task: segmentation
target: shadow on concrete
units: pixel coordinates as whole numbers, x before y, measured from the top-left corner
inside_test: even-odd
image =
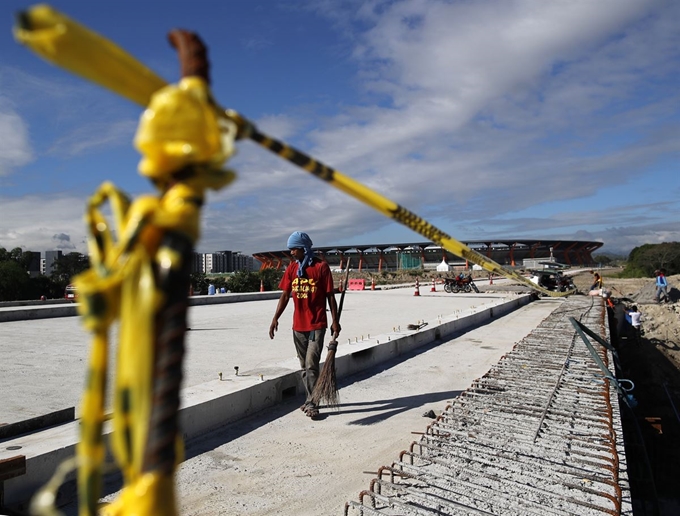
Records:
[[[187,442],[185,454],[187,459],[205,453],[244,435],[297,410],[304,401],[302,394],[287,399],[267,409],[248,416],[241,420],[229,424],[210,433]],[[382,404],[388,412],[369,416],[352,423],[358,425],[369,425],[386,419],[401,412],[429,403],[455,398],[462,391],[448,391],[394,399],[346,405],[339,404],[339,411],[346,413],[348,407],[365,407],[351,410],[358,413],[372,412],[379,409]],[[343,387],[362,381],[378,374],[451,340],[458,338],[475,327],[470,327],[450,335],[443,339],[425,345],[368,369],[338,380],[338,388],[341,392]],[[322,406],[319,421],[333,416],[334,410]]]
[[[192,458],[215,449],[230,442],[295,411],[299,410],[299,406],[305,401],[303,395],[288,399],[278,404],[240,420],[226,425],[211,432],[195,439],[191,440],[186,443],[185,460]]]
[[[458,396],[463,391],[445,391],[447,392],[432,393],[389,400],[384,400],[346,405],[340,404],[339,408],[342,413],[353,412],[362,413],[385,409],[386,411],[353,421],[351,425],[367,426],[385,420],[406,410],[412,409],[429,403],[452,399]],[[462,331],[456,332],[444,338],[425,345],[361,372],[349,376],[338,381],[338,386],[340,390],[344,387],[366,379],[389,369],[445,343],[458,338],[481,325],[471,326]],[[367,408],[346,409],[351,406],[364,406]],[[323,412],[321,415],[332,416],[333,412]]]
[[[363,413],[380,411],[380,413],[370,415],[370,416],[352,421],[348,424],[354,425],[365,426],[374,424],[388,419],[407,410],[413,409],[428,403],[439,402],[452,399],[458,396],[463,391],[444,391],[446,392],[431,393],[388,400],[378,400],[371,402],[367,402],[347,404],[339,404],[339,411],[333,411],[322,414],[329,417],[341,413],[345,414],[352,413]]]

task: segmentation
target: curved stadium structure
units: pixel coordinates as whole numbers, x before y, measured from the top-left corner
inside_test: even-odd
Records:
[[[431,242],[415,242],[395,244],[373,244],[321,247],[313,248],[318,256],[327,261],[332,268],[343,268],[347,258],[351,259],[352,269],[372,271],[395,270],[418,268],[433,269],[444,260],[451,266],[472,266],[459,257]],[[560,240],[496,240],[492,241],[469,241],[464,244],[504,266],[514,267],[523,265],[524,260],[541,260],[552,261],[570,266],[589,266],[593,264],[592,253],[603,245],[601,242]],[[262,263],[262,268],[284,268],[290,261],[290,253],[286,250],[253,253],[253,257]]]

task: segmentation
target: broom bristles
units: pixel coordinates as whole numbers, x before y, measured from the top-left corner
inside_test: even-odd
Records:
[[[328,350],[325,362],[318,378],[312,394],[312,400],[314,404],[318,406],[321,401],[324,401],[329,408],[337,409],[339,400],[336,377],[335,356],[338,345],[337,338],[339,333],[335,333],[328,345]],[[337,313],[337,321],[339,321],[341,315],[349,278],[350,264],[351,259],[348,259],[345,271],[342,292]]]
[[[330,342],[328,346],[329,350],[325,361],[312,394],[312,400],[317,406],[323,401],[329,408],[337,408],[339,400],[336,377],[335,359],[335,355],[337,347],[337,342]]]

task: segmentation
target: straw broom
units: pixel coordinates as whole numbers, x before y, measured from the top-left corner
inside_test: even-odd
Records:
[[[324,401],[329,408],[337,408],[339,399],[337,386],[335,360],[335,356],[338,344],[337,340],[337,335],[333,335],[332,339],[327,346],[328,349],[327,356],[312,394],[312,400],[315,405],[319,406],[320,402]],[[343,286],[337,314],[337,320],[340,321],[345,295],[347,289],[350,266],[350,260],[348,259],[342,284]]]

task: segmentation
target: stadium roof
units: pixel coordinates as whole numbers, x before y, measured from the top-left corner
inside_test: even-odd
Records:
[[[420,267],[439,263],[443,260],[451,264],[465,261],[434,242],[417,242],[314,247],[315,252],[332,266],[342,267],[346,258],[358,259],[357,268],[381,270]],[[566,265],[575,265],[588,266],[593,264],[592,253],[604,244],[594,241],[558,240],[500,239],[498,240],[479,240],[463,242],[469,247],[502,265],[514,266],[521,263],[525,259],[550,259]],[[263,268],[282,268],[291,261],[289,250],[254,252],[253,257],[262,263]]]

